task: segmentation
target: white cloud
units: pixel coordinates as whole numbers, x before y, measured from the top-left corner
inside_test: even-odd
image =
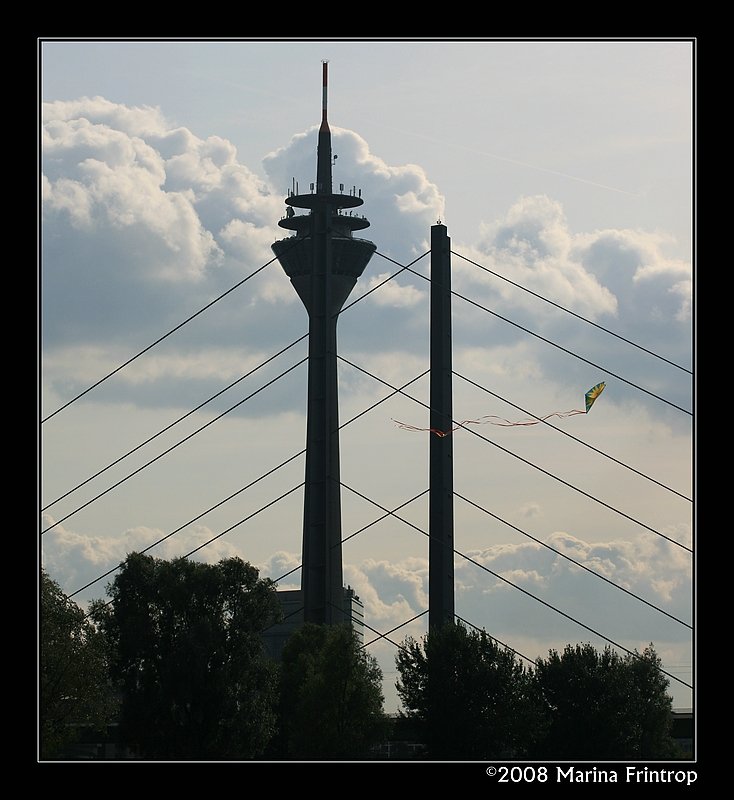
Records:
[[[85,98],[72,102],[45,103],[43,107],[43,184],[44,222],[48,237],[63,236],[65,219],[81,236],[83,230],[103,235],[113,230],[126,232],[130,246],[118,256],[137,280],[163,279],[169,281],[201,280],[208,270],[216,269],[229,252],[233,258],[254,257],[262,260],[275,236],[274,224],[280,203],[265,184],[238,161],[234,144],[216,135],[202,140],[184,128],[171,128],[159,110],[130,108],[98,98]],[[45,262],[52,264],[56,252],[47,246]]]
[[[110,570],[114,570],[131,552],[140,552],[162,539],[166,534],[159,530],[141,526],[125,530],[116,535],[102,537],[80,534],[60,524],[53,527],[55,521],[52,516],[44,513],[42,522],[44,530],[51,528],[42,537],[42,563],[51,578],[58,582],[65,592],[72,593]],[[156,558],[171,559],[187,553],[212,539],[216,535],[204,526],[194,526],[155,546],[148,554]],[[195,559],[214,564],[224,558],[241,555],[238,550],[223,537],[212,542],[191,557]],[[85,599],[104,598],[106,584],[114,580],[113,574],[94,584],[80,596]],[[75,601],[82,605],[82,601],[76,596]]]
[[[418,290],[413,285],[401,285],[396,278],[381,286],[379,291],[376,291],[374,301],[377,305],[398,308],[408,308],[413,307],[427,299],[427,292]],[[391,273],[385,272],[370,277],[365,286],[365,291],[370,291],[388,279]]]
[[[530,290],[577,312],[594,317],[604,314],[615,314],[618,306],[614,297],[574,255],[574,236],[570,230],[560,203],[545,196],[522,197],[511,206],[504,218],[481,225],[481,237],[474,259],[470,250],[466,255],[489,269]],[[505,302],[523,307],[529,304],[537,313],[541,313],[527,295],[460,259],[456,259],[459,280],[490,284],[500,295]],[[464,253],[464,248],[455,248]]]
[[[91,97],[83,97],[76,100],[44,103],[44,118],[51,123],[87,118],[93,122],[107,125],[111,128],[116,128],[132,136],[154,135],[159,132],[163,123],[163,116],[159,108],[147,106],[131,107],[115,103],[99,96]]]
[[[53,132],[44,139],[44,222],[53,231],[54,223],[63,227],[63,215],[67,215],[73,227],[129,231],[131,243],[137,241],[140,258],[146,250],[157,251],[158,257],[147,261],[147,275],[168,280],[194,279],[200,277],[207,264],[216,262],[221,255],[212,233],[203,228],[194,207],[195,196],[191,189],[167,191],[164,186],[166,175],[165,162],[153,147],[140,139],[83,118],[73,121],[53,120],[45,126]],[[53,212],[61,214],[61,219],[52,217]]]
[[[688,320],[691,298],[691,264],[680,259],[666,257],[665,246],[672,243],[671,238],[660,233],[635,230],[600,230],[592,233],[576,235],[574,245],[574,256],[616,294],[619,303],[621,320],[628,318],[634,313],[644,313],[653,320],[666,323],[672,315],[682,321]],[[672,287],[679,297],[669,296]]]
[[[683,640],[690,634],[684,626],[673,622],[637,599],[629,596],[538,543],[527,542],[511,545],[498,545],[466,553],[475,561],[582,622],[614,638],[620,635],[620,628],[628,632],[649,629],[649,638],[654,639],[656,630]],[[640,598],[687,622],[691,620],[690,600],[692,575],[690,554],[658,538],[647,537],[632,541],[588,542],[558,531],[546,539],[549,546]],[[456,568],[457,580],[462,589],[462,601],[477,613],[478,606],[477,586],[501,605],[495,608],[498,634],[510,634],[517,619],[517,612],[509,606],[510,598],[519,596],[517,590],[487,572],[483,577],[473,564],[459,561]],[[539,605],[537,616],[525,618],[524,632],[544,637],[545,615]],[[580,626],[577,635],[583,636]]]
[[[279,590],[300,589],[301,579],[301,559],[300,555],[280,550],[271,555],[268,559],[259,566],[261,576],[277,581]]]
[[[641,303],[649,303],[650,297],[644,285],[654,285],[658,303],[665,300],[666,292],[675,292],[681,299],[673,310],[678,319],[685,320],[689,312],[691,264],[682,260],[666,256],[664,248],[673,242],[661,233],[636,230],[600,230],[589,233],[571,231],[560,203],[546,196],[521,197],[512,205],[504,217],[481,227],[482,238],[474,251],[469,247],[455,247],[459,252],[496,273],[571,310],[593,319],[617,317],[622,321],[639,312]],[[546,311],[526,294],[457,257],[455,264],[459,285],[486,285],[498,292],[505,303],[534,309],[536,316]],[[660,306],[661,319],[668,319],[661,315],[672,309],[667,306]]]
[[[305,192],[315,166],[316,128],[299,135],[264,159],[272,187],[239,162],[234,144],[218,136],[201,139],[185,128],[169,124],[159,109],[126,107],[97,97],[44,105],[43,209],[44,346],[47,354],[67,342],[111,355],[92,376],[88,350],[64,361],[72,367],[63,377],[66,389],[81,389],[116,365],[112,349],[129,356],[273,257],[270,244],[285,235],[275,224],[284,210],[283,199],[294,175]],[[560,203],[544,196],[522,197],[501,218],[484,226],[478,247],[453,245],[454,249],[535,292],[595,319],[616,315],[619,329],[654,347],[657,342],[674,351],[689,348],[690,270],[685,263],[664,257],[665,236],[637,231],[611,230],[580,234],[571,230]],[[349,130],[333,129],[335,187],[345,176],[345,191],[361,187],[371,227],[363,233],[379,247],[353,295],[367,291],[390,273],[381,264],[380,253],[404,262],[427,249],[430,226],[443,214],[443,197],[421,167],[413,164],[392,166],[371,152],[365,140]],[[228,351],[233,364],[243,342],[250,348],[281,333],[288,342],[305,332],[307,316],[280,265],[274,264],[196,323],[197,356],[190,345],[160,359],[146,374],[217,375]],[[549,349],[511,325],[495,325],[488,314],[455,298],[455,363],[472,377],[491,374],[526,383],[533,379],[569,380],[566,369],[559,372],[555,361],[542,359]],[[368,295],[340,326],[340,340],[348,347],[391,353],[399,342],[401,350],[418,353],[425,364],[427,284],[406,272]],[[507,316],[572,348],[609,353],[608,340],[598,346],[557,311],[456,256],[453,260],[455,290],[493,310],[499,303]],[[220,350],[210,368],[203,363]]]

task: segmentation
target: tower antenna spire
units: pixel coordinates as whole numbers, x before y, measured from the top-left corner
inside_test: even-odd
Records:
[[[327,118],[328,79],[328,60],[323,60],[322,65],[322,118],[320,130],[329,130]]]
[[[332,193],[332,158],[331,135],[327,119],[328,68],[328,61],[324,60],[322,64],[322,119],[318,134],[316,189],[317,193],[329,195]]]

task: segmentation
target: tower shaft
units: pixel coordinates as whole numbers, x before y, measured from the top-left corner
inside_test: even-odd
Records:
[[[322,205],[313,211],[313,271],[311,277],[309,327],[308,397],[304,507],[302,586],[304,601],[304,621],[316,623],[340,623],[345,621],[341,599],[343,580],[341,526],[338,394],[336,355],[337,349],[337,315],[332,313],[330,208]]]
[[[454,622],[455,615],[454,594],[454,524],[453,501],[453,436],[438,436],[430,433],[429,475],[429,630]],[[430,428],[436,431],[451,431],[453,424],[452,391],[452,348],[450,240],[445,226],[438,224],[431,227],[430,342]]]
[[[327,118],[327,66],[324,62],[322,88],[322,117],[318,135],[315,193],[300,195],[294,193],[287,197],[288,212],[278,225],[295,232],[295,236],[274,242],[272,248],[309,314],[309,359],[303,533],[302,587],[305,621],[324,624],[349,623],[344,611],[343,568],[342,564],[337,363],[337,316],[377,247],[371,242],[353,237],[353,232],[370,226],[366,218],[340,212],[362,206],[362,199],[354,194],[332,193],[331,134]],[[294,208],[309,209],[307,214],[295,214]]]

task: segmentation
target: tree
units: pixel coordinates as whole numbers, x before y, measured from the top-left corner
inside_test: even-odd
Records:
[[[39,629],[40,649],[39,681],[40,749],[42,759],[56,757],[75,739],[80,727],[87,726],[101,730],[112,718],[116,705],[109,677],[109,652],[105,637],[86,616],[84,611],[65,595],[58,584],[42,568],[40,587]]]
[[[113,675],[119,680],[122,697],[121,733],[128,744],[137,747],[143,757],[159,759],[245,759],[260,756],[274,732],[277,679],[275,664],[264,654],[261,632],[279,616],[279,606],[272,581],[260,579],[256,568],[236,557],[211,565],[180,559],[166,561],[135,553],[129,555],[108,591],[112,603],[97,605],[96,615],[115,648]]]
[[[441,628],[432,630],[419,642],[409,636],[395,658],[399,676],[396,687],[407,716],[417,722],[430,759],[481,759],[522,757],[539,731],[540,718],[533,691],[532,677],[510,650],[501,646],[483,631],[470,630],[459,624],[448,624]]]
[[[382,673],[376,660],[362,649],[352,629],[349,625],[325,625],[305,624],[290,637],[283,651],[281,665],[281,756],[296,759],[338,759],[361,758],[367,756],[371,747],[381,741],[387,730],[387,719],[383,712]]]
[[[630,707],[634,712],[633,720],[635,727],[636,742],[632,748],[638,759],[674,758],[682,755],[672,738],[672,697],[666,693],[670,682],[661,670],[662,662],[651,642],[640,656],[630,656],[626,658],[629,676],[631,698]]]
[[[551,649],[548,658],[536,661],[535,677],[539,693],[542,698],[549,723],[547,735],[539,747],[538,756],[542,758],[579,760],[619,760],[665,758],[675,756],[675,746],[670,735],[672,699],[667,693],[668,680],[660,670],[660,660],[651,644],[643,652],[622,656],[608,645],[600,653],[591,644],[566,645],[562,655]]]

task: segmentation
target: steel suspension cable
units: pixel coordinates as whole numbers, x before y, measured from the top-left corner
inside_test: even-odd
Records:
[[[248,521],[263,511],[272,506],[304,485],[303,481],[278,497],[251,513],[210,539],[179,558],[187,558],[207,546],[211,543],[240,525]],[[108,606],[114,602],[114,598],[100,605],[104,606]],[[85,618],[94,615],[94,610],[88,612]],[[119,564],[113,571],[120,568],[123,564]]]
[[[559,609],[528,591],[517,585],[468,556],[458,551],[453,551],[458,555],[478,567],[523,593],[550,609],[618,648],[637,658],[639,655],[611,639],[598,631]],[[656,667],[660,672],[687,687],[693,689],[691,685],[673,675],[660,667]]]
[[[153,543],[140,552],[144,553],[181,531],[189,525],[197,521],[210,512],[216,509],[289,463],[306,452],[304,448],[265,473],[261,474],[258,478],[236,491]],[[395,390],[365,410],[354,416],[339,426],[340,430],[353,422],[367,412],[396,394],[400,390]],[[66,597],[70,598],[118,570],[123,565],[121,563],[75,591]],[[384,519],[384,515],[371,523],[350,535],[347,539],[351,538],[374,524]],[[426,490],[397,507],[398,510],[427,492]],[[302,567],[301,564],[279,578],[276,583]],[[405,384],[400,388],[405,388],[423,376],[425,372]]]
[[[464,553],[454,549],[453,553],[492,575],[564,617],[603,639],[613,645],[634,656],[634,652],[611,639],[577,619],[559,609],[490,569]],[[397,514],[392,514],[397,519],[430,539],[430,534]],[[342,483],[346,488],[384,511],[388,511],[382,505]],[[658,668],[662,673],[688,687],[694,688],[682,680],[660,668]]]
[[[306,449],[304,448],[268,471],[262,474],[257,478],[178,527],[164,536],[160,538],[138,552],[144,554],[155,547],[178,533],[185,528],[202,518],[207,514],[223,505],[267,477],[273,474],[281,468],[305,453]],[[70,598],[93,585],[118,570],[123,564],[118,565],[66,596]]]
[[[611,330],[592,321],[549,299],[544,296],[529,289],[461,254],[451,249],[451,253],[492,275],[551,305],[580,320],[638,349],[680,370],[692,375],[692,371],[678,364]]]
[[[568,482],[522,457],[517,454],[457,421],[453,420],[453,424],[501,450],[511,456],[571,489],[653,533],[665,539],[671,543],[687,551],[693,553],[692,549],[669,537],[642,522]],[[397,391],[404,396],[431,411],[429,406],[416,398],[394,387],[389,383],[341,356],[337,357],[381,383]]]
[[[182,556],[180,558],[187,558],[202,549],[231,531],[237,527],[278,502],[305,485],[305,481],[303,481],[280,495],[276,498],[232,525],[226,529],[195,548]]]
[[[427,609],[417,614],[382,634],[378,636],[374,639],[362,645],[362,648],[365,648],[376,642],[399,629],[422,617],[429,612]]]
[[[127,366],[184,326],[225,297],[248,281],[275,261],[278,257],[274,257],[194,313],[156,340],[90,386],[40,421],[44,423],[81,398]]]
[[[196,430],[117,482],[85,503],[55,522],[47,528],[41,531],[41,535],[46,533],[123,483],[195,436],[226,415],[293,370],[309,359],[303,358],[255,391]]]
[[[41,508],[42,512],[54,505],[128,457],[199,410],[269,363],[274,360],[308,336],[308,333],[300,337],[243,375],[197,406],[162,429],[83,481]]]
[[[376,254],[400,267],[398,271],[389,276],[342,308],[335,316],[339,315],[353,306],[396,277],[430,253],[430,251],[427,251],[416,258],[405,266],[401,265],[396,261],[378,252]]]
[[[693,626],[689,624],[613,581],[546,543],[509,522],[480,505],[470,500],[454,490],[454,495],[470,505],[482,511],[493,518],[523,535],[545,548],[558,555],[617,589],[625,593],[678,623],[692,630]]]
[[[535,419],[585,447],[589,449],[653,483],[680,497],[692,503],[692,499],[640,471],[576,437],[566,431],[539,417],[495,393],[490,390],[453,370],[453,375],[476,387],[527,415]]]
[[[579,360],[616,378],[626,384],[692,417],[692,412],[658,395],[606,368],[589,360],[541,335],[507,318],[479,303],[457,292],[452,290],[451,294],[486,312],[536,338]],[[431,278],[407,267],[406,270],[431,283]]]

